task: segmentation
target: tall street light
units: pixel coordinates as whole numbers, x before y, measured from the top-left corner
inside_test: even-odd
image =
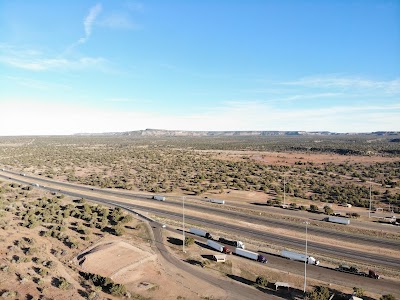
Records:
[[[306,231],[305,248],[305,256],[306,254],[304,269],[304,287],[303,291],[305,294],[306,290],[306,271],[308,259],[308,255],[307,251],[308,253],[307,244],[308,243],[307,236],[307,228],[310,223],[309,222],[305,222],[306,226]]]
[[[372,194],[371,196],[372,192],[371,194],[372,184],[371,179],[370,177],[370,181],[369,196],[370,199],[369,204],[369,218],[372,216],[370,216],[371,214],[371,202]]]
[[[286,188],[285,187],[286,183],[286,179],[285,178],[286,178],[284,174],[284,192],[283,204],[285,207],[285,200],[286,196],[285,198],[286,192]]]
[[[185,196],[182,197],[183,203],[182,201],[183,217],[183,231],[182,229],[183,235],[183,253],[185,253],[185,211],[184,206],[185,200]]]

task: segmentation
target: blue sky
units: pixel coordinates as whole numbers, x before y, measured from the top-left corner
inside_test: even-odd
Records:
[[[400,131],[400,1],[323,1],[254,1],[100,1],[0,1],[0,135],[63,134],[138,130],[148,128],[191,130],[326,130],[336,132],[366,132],[382,130]]]

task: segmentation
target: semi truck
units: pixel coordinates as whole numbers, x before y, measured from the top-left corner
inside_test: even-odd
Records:
[[[341,265],[337,268],[336,269],[337,271],[344,272],[357,275],[371,278],[378,279],[380,278],[380,275],[375,272],[376,271],[370,270],[369,269],[368,273],[364,272],[360,272],[356,267],[352,266],[345,265]]]
[[[267,263],[267,260],[264,256],[257,253],[253,252],[243,249],[239,248],[235,248],[235,254],[241,256],[257,261],[263,263]]]
[[[337,223],[341,224],[348,225],[350,224],[350,219],[338,217],[330,216],[327,218],[328,223],[329,222]]]
[[[201,229],[195,228],[190,228],[190,231],[189,232],[196,235],[207,238],[208,239],[212,239],[212,235],[209,233]]]
[[[216,242],[211,240],[207,240],[207,246],[208,246],[222,253],[229,254],[233,253],[226,247]]]
[[[305,262],[309,263],[307,264],[319,265],[320,262],[313,257],[298,253],[289,251],[287,250],[282,250],[281,252],[281,256],[287,258],[291,260],[295,260]]]
[[[214,199],[209,199],[208,201],[212,203],[221,204],[225,204],[225,201],[224,200]]]
[[[165,201],[166,199],[166,197],[164,196],[160,196],[156,195],[152,197],[152,199],[160,201]]]
[[[239,241],[229,240],[222,237],[220,237],[219,240],[219,242],[236,247],[237,248],[245,249],[245,246],[243,242]]]

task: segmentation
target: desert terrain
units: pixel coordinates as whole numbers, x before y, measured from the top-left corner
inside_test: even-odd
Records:
[[[166,195],[168,204],[180,204],[184,195],[194,207],[185,209],[188,216],[205,219],[214,218],[213,213],[201,210],[221,207],[207,202],[211,198],[222,199],[229,211],[298,224],[308,220],[311,227],[393,241],[400,239],[399,227],[381,227],[379,219],[399,212],[399,186],[400,160],[398,156],[378,152],[376,146],[365,155],[337,154],[333,143],[327,154],[323,148],[318,151],[307,151],[303,148],[293,151],[284,151],[255,141],[230,144],[218,141],[207,150],[203,141],[182,139],[129,140],[125,138],[85,137],[57,138],[22,138],[4,138],[0,143],[0,165],[4,170],[0,180],[1,202],[0,210],[1,268],[0,297],[14,299],[116,299],[122,297],[137,299],[234,299],[234,289],[255,293],[252,299],[267,294],[271,298],[302,299],[303,273],[297,265],[288,264],[281,270],[282,261],[271,259],[270,265],[262,265],[230,254],[226,263],[217,263],[211,260],[213,253],[201,240],[187,241],[186,253],[182,252],[181,224],[178,219],[141,211],[138,215],[132,211],[67,195],[76,192],[75,185],[89,187],[84,193],[88,197],[104,197],[100,190],[116,191],[106,198],[127,205],[132,203],[131,197],[151,197],[158,194]],[[325,277],[313,278],[312,268],[307,288],[312,298],[313,287],[325,286],[339,294],[352,294],[352,288],[340,279]],[[235,225],[303,240],[304,231],[237,220]],[[250,249],[267,249],[268,255],[279,255],[282,246],[236,234],[238,239],[243,240]],[[348,264],[355,264],[363,270],[373,268],[396,285],[400,275],[398,268],[390,268],[348,260]],[[385,292],[385,288],[368,289],[362,278],[343,273],[362,288],[365,299],[378,299]],[[352,227],[321,222],[321,216],[332,212],[352,218]],[[336,240],[334,246],[376,255],[377,249],[345,240]],[[323,260],[324,266],[333,269],[344,261],[333,256],[310,252]],[[333,241],[328,237],[316,234],[309,236],[309,241],[329,245]],[[386,257],[397,258],[400,250],[393,248],[383,248],[378,251]],[[274,282],[290,282],[292,289],[275,291]],[[159,209],[160,203],[137,199],[138,203],[152,209]],[[221,236],[234,233],[202,225],[203,228]],[[218,220],[226,224],[232,223],[231,218],[218,211]],[[364,152],[370,142],[361,140],[360,147]],[[147,218],[168,226],[157,228]],[[368,209],[371,202],[374,211],[372,220]],[[71,183],[71,187],[59,186],[59,182]],[[290,206],[290,210],[281,209],[282,202]],[[186,228],[199,225],[189,220]],[[172,213],[178,210],[172,206],[165,209]],[[45,187],[66,192],[53,193]],[[20,184],[24,178],[33,184]],[[178,262],[168,261],[173,256]],[[383,212],[374,212],[379,207]]]

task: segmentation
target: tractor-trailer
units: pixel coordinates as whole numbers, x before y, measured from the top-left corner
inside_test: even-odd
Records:
[[[211,240],[207,240],[207,245],[215,250],[219,251],[219,252],[227,254],[231,254],[231,251],[226,247],[216,242]]]
[[[209,233],[201,229],[195,228],[190,228],[190,233],[204,237],[208,239],[212,239],[212,235]]]
[[[225,200],[213,199],[209,199],[209,202],[219,204],[225,204]]]
[[[313,257],[298,253],[285,250],[282,250],[281,252],[281,256],[287,258],[291,260],[295,260],[305,262],[309,263],[307,264],[319,265],[320,262]]]
[[[349,225],[350,223],[350,219],[338,217],[329,216],[328,218],[328,222],[332,222],[342,224]]]
[[[245,249],[245,246],[243,242],[239,241],[229,240],[222,237],[220,237],[219,240],[219,242],[233,246],[237,248]]]
[[[267,263],[267,259],[264,256],[257,253],[253,252],[243,249],[239,248],[235,248],[235,254],[241,256],[254,260],[259,261],[257,262]]]
[[[158,196],[156,195],[152,197],[154,200],[163,201],[167,200],[166,199],[166,197],[164,196]]]

